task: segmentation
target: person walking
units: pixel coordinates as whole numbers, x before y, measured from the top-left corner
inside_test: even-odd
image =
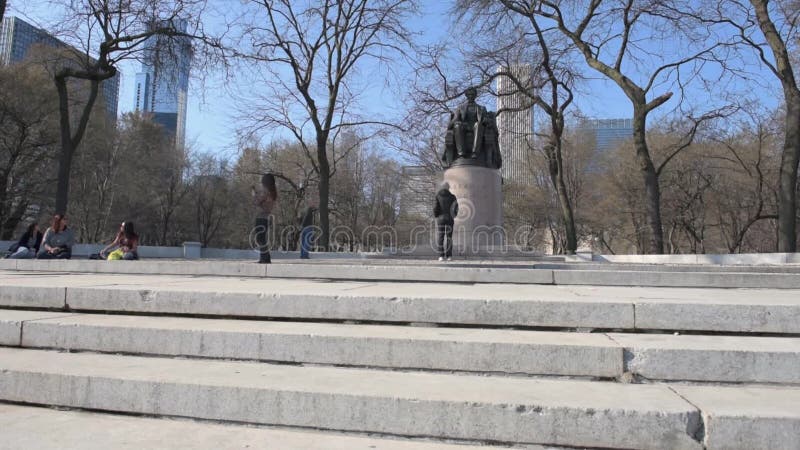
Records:
[[[7,256],[11,259],[33,259],[38,252],[44,235],[41,232],[37,223],[31,223],[27,228],[26,232],[24,233],[14,247],[13,253]]]
[[[434,216],[436,221],[437,233],[437,250],[439,254],[439,261],[452,260],[452,250],[453,244],[452,240],[454,223],[454,219],[458,214],[458,202],[455,196],[449,191],[450,185],[445,181],[440,185],[440,189],[437,193],[434,208]]]
[[[256,209],[255,226],[255,239],[259,252],[259,264],[266,264],[271,263],[271,256],[267,244],[269,220],[278,198],[275,176],[272,174],[264,174],[261,179],[261,190],[257,191],[255,187],[251,187],[251,193],[254,205]]]
[[[313,237],[314,215],[317,209],[315,200],[311,199],[308,203],[298,220],[300,227],[300,259],[310,259],[310,251]]]

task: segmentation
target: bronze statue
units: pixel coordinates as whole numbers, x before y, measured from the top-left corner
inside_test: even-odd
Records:
[[[502,159],[500,154],[495,112],[487,112],[486,108],[476,103],[477,91],[473,86],[464,91],[468,102],[458,106],[451,114],[446,133],[445,150],[442,157],[445,167],[449,167],[453,165],[478,165],[498,169],[502,166]]]

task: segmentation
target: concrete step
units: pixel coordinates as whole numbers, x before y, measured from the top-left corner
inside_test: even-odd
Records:
[[[775,383],[800,384],[800,338],[736,336],[714,336],[655,334],[622,334],[615,333],[607,335],[625,349],[625,370],[640,377],[652,380],[704,381],[738,383]]]
[[[116,262],[85,260],[53,261],[25,260],[0,260],[0,270],[51,272],[108,273],[158,275],[195,275],[273,278],[349,280],[467,283],[493,283],[669,287],[765,288],[778,289],[800,289],[800,272],[793,266],[781,266],[777,268],[750,266],[721,269],[715,266],[706,269],[702,266],[687,268],[676,266],[610,264],[606,266],[594,264],[589,269],[578,264],[552,265],[529,263],[496,262],[468,263],[448,263],[408,261],[390,261],[386,262],[338,260],[306,262],[278,262],[268,265],[260,265],[253,262],[217,261],[152,260]]]
[[[579,447],[658,449],[700,449],[703,424],[700,411],[692,404],[692,394],[677,395],[669,386],[562,380],[548,380],[394,372],[318,367],[303,367],[258,363],[187,360],[0,348],[0,400],[112,411],[359,432],[504,443],[525,443]],[[774,399],[796,405],[800,400],[800,390],[782,389]],[[747,425],[758,432],[768,434],[775,421],[755,417]],[[783,413],[788,406],[774,406],[775,417],[800,429],[800,421]],[[723,434],[709,437],[709,446],[730,437]]]
[[[535,374],[613,378],[623,374],[623,349],[603,334],[598,334],[443,328],[439,328],[236,320],[222,320],[92,314],[28,321],[16,335],[23,347],[68,349],[118,353],[182,356],[407,369]],[[13,321],[17,315],[33,317],[29,311],[0,310],[0,325],[6,320]]]
[[[0,428],[2,435],[0,450],[34,449],[39,450],[181,450],[266,449],[299,450],[470,450],[499,448],[494,447],[446,444],[427,441],[356,436],[307,430],[295,430],[212,423],[164,418],[152,418],[96,413],[72,410],[68,411],[37,407],[4,404],[0,404]]]
[[[0,309],[0,345],[123,353],[392,368],[614,378],[628,372],[649,380],[668,380],[800,384],[800,338],[780,338],[647,334],[564,333],[560,332],[412,327],[291,322],[198,319],[188,318],[57,313]]]
[[[408,322],[513,327],[579,328],[631,330],[661,330],[751,333],[800,334],[800,290],[748,289],[639,288],[599,286],[559,286],[488,284],[470,285],[438,283],[337,282],[216,277],[68,274],[32,274],[5,271],[0,273],[0,307],[48,308],[84,311],[108,311],[167,314],[350,321]]]

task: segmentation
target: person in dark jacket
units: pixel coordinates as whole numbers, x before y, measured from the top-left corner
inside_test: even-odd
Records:
[[[272,174],[264,174],[261,179],[261,188],[258,192],[255,187],[251,187],[251,196],[256,210],[254,231],[255,244],[259,251],[259,263],[264,264],[271,263],[271,256],[268,245],[268,233],[269,219],[276,204],[278,199],[278,195],[275,176]]]
[[[33,223],[28,226],[26,231],[15,245],[15,250],[8,257],[12,259],[34,259],[39,250],[43,236],[37,223]]]
[[[458,202],[455,196],[449,191],[449,183],[443,181],[436,196],[434,211],[437,229],[437,250],[440,256],[438,261],[452,260],[452,239],[454,223],[454,219],[458,214]]]
[[[317,209],[317,201],[312,196],[312,199],[308,201],[307,205],[298,219],[298,222],[300,226],[300,259],[309,259],[310,257],[309,253],[312,245],[313,236],[314,216]]]

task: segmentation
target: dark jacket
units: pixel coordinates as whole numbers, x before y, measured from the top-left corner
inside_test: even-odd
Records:
[[[434,215],[439,223],[453,223],[454,219],[458,214],[458,203],[456,198],[448,189],[443,189],[437,192],[434,209]]]
[[[309,227],[314,225],[314,214],[317,208],[310,206],[306,207],[300,216],[298,221],[300,225],[301,229]]]
[[[36,232],[35,240],[35,244],[33,248],[30,247],[31,234],[26,231],[21,237],[15,246],[16,248],[15,250],[21,247],[25,247],[38,253],[40,246],[42,241],[43,235],[41,231]]]

